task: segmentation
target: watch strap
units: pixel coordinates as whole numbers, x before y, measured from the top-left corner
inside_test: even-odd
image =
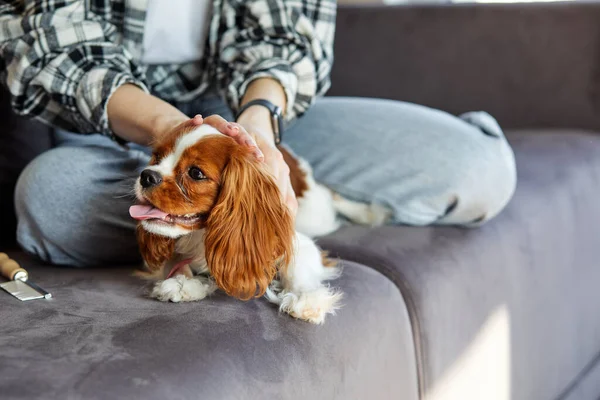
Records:
[[[272,121],[272,126],[274,134],[274,140],[277,145],[281,143],[282,136],[283,132],[283,122],[282,109],[278,106],[267,100],[263,99],[254,99],[243,105],[239,110],[236,116],[236,121],[241,114],[249,108],[256,105],[265,107],[269,110],[271,115]]]

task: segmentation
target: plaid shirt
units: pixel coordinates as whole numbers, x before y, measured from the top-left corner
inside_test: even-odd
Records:
[[[256,78],[269,77],[278,80],[285,90],[288,103],[287,120],[303,115],[316,96],[324,94],[330,84],[329,76],[333,60],[333,42],[336,8],[336,0],[214,0],[205,53],[202,61],[176,65],[145,65],[140,62],[147,0],[13,0],[0,2],[0,78],[10,91],[12,106],[17,113],[70,131],[82,133],[101,133],[112,136],[106,113],[108,98],[120,85],[131,83],[167,101],[190,101],[214,87],[222,93],[235,111],[249,83]]]

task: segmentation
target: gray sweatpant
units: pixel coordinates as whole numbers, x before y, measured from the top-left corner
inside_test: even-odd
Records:
[[[500,212],[511,198],[517,182],[513,153],[496,121],[485,112],[469,113],[457,118],[446,113],[417,105],[395,101],[349,98],[326,98],[318,101],[307,114],[285,132],[284,141],[296,153],[311,163],[316,179],[348,198],[368,202],[377,202],[392,209],[394,223],[417,225],[442,224],[475,225],[488,220]],[[77,135],[57,131],[58,146],[36,158],[21,174],[15,194],[18,222],[17,239],[24,249],[51,263],[81,266],[104,264],[127,264],[139,261],[134,231],[136,223],[127,215],[134,198],[132,191],[134,179],[149,160],[148,150],[134,145],[124,147],[101,135]],[[195,103],[179,106],[189,115],[218,113],[231,120],[231,112],[215,97],[208,97]]]

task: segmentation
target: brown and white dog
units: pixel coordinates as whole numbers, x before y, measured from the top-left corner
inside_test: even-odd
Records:
[[[147,270],[143,275],[156,281],[151,296],[160,300],[176,302],[200,300],[219,288],[229,295],[244,300],[265,295],[268,300],[278,305],[280,310],[300,319],[315,323],[322,323],[326,315],[334,312],[339,306],[341,294],[323,282],[339,276],[339,269],[328,262],[311,237],[327,234],[339,228],[338,212],[356,223],[383,224],[389,216],[388,209],[345,200],[315,182],[309,165],[282,147],[284,158],[290,169],[292,182],[299,206],[295,223],[281,197],[273,178],[265,168],[265,164],[256,159],[249,148],[239,145],[231,138],[221,134],[209,124],[185,127],[170,133],[154,146],[150,165],[142,171],[134,187],[139,204],[130,208],[130,215],[139,221],[137,233],[140,249]]]

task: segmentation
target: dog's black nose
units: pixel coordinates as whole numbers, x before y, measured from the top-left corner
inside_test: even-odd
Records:
[[[162,176],[156,171],[148,169],[141,171],[140,180],[141,186],[144,188],[148,188],[160,184],[162,181]]]

